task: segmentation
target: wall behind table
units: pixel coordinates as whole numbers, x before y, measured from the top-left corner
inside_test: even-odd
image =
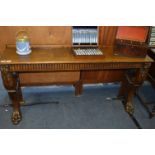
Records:
[[[28,31],[27,32],[31,42],[31,44],[48,45],[71,45],[71,27],[69,26],[0,26],[0,55],[5,48],[7,44],[15,44],[15,40],[17,32],[18,32],[22,30]]]
[[[7,44],[15,44],[16,33],[22,30],[26,30],[30,38],[31,44],[50,45],[64,45],[71,46],[72,42],[72,33],[71,26],[0,26],[0,55],[5,48]],[[116,26],[100,26],[99,31],[99,41],[100,45],[105,46],[111,46],[113,45],[116,34],[117,28]]]
[[[99,38],[99,44],[102,46],[113,46],[116,36],[117,30],[117,26],[100,26],[99,29],[99,35],[100,33]]]

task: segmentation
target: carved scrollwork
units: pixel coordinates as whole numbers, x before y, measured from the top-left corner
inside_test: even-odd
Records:
[[[4,86],[6,89],[12,91],[10,90],[15,90],[17,85],[17,82],[16,77],[17,79],[16,73],[10,72],[9,70],[9,66],[5,65],[6,66],[1,66],[1,70],[3,82]]]
[[[140,73],[141,71],[141,75],[142,81],[144,81],[147,75],[149,69],[151,65],[150,63],[145,63],[144,67],[142,69],[141,67]]]

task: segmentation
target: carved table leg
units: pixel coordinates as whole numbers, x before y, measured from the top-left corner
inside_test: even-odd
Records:
[[[126,94],[127,85],[127,81],[125,77],[124,76],[123,82],[122,80],[121,85],[117,98],[124,98]]]
[[[133,75],[129,75],[128,77],[131,77],[127,80],[128,82],[128,83],[126,87],[125,105],[125,109],[129,114],[133,114],[134,112],[134,106],[133,101],[132,101],[135,94],[138,88],[141,86],[147,75],[148,70],[149,66],[148,64],[145,64],[144,68],[137,69]]]
[[[133,102],[134,92],[134,87],[132,86],[127,86],[129,87],[127,91],[128,91],[126,96],[125,99],[125,109],[128,113],[132,115],[134,112],[134,106]]]
[[[23,105],[25,103],[23,98],[22,91],[20,85],[18,85],[18,96],[20,104],[21,105]]]
[[[13,105],[13,109],[12,120],[13,124],[18,124],[21,120],[20,104],[19,100],[17,96],[18,96],[18,94],[15,90],[15,92],[8,92],[9,95]]]
[[[75,91],[75,96],[80,96],[82,94],[83,86],[82,82],[80,81],[78,81],[75,85],[74,83]]]
[[[2,76],[4,87],[7,89],[8,93],[9,96],[12,102],[13,108],[12,120],[13,124],[18,124],[21,120],[20,104],[21,97],[20,95],[20,91],[19,91],[20,89],[18,88],[19,84],[17,83],[19,83],[18,74],[14,72],[9,72],[7,66],[3,66],[1,70],[2,70]]]
[[[121,81],[121,86],[117,97],[118,99],[122,99],[122,101],[125,105],[125,109],[129,114],[133,114],[134,110],[132,99],[133,97],[133,91],[134,91],[132,86],[130,85],[129,84],[125,76],[122,82]]]

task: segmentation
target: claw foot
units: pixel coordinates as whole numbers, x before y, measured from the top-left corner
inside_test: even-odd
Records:
[[[21,120],[21,113],[18,111],[14,111],[12,115],[12,121],[14,125],[17,125]]]
[[[134,112],[134,108],[132,104],[131,103],[127,103],[125,107],[125,109],[131,116]]]

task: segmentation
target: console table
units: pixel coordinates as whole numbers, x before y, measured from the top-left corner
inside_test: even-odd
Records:
[[[72,51],[72,47],[63,46],[41,47],[33,47],[30,55],[25,56],[21,56],[17,55],[15,47],[8,46],[3,53],[0,61],[2,77],[4,86],[8,92],[8,94],[12,102],[13,106],[12,122],[17,125],[21,120],[21,114],[20,107],[23,101],[21,86],[26,86],[50,85],[55,84],[69,84],[74,85],[75,89],[75,95],[81,95],[82,91],[83,84],[88,83],[100,83],[116,81],[121,81],[121,86],[119,92],[118,97],[123,97],[125,104],[125,108],[128,113],[132,114],[134,109],[132,99],[137,88],[141,85],[150,66],[152,61],[151,57],[141,58],[134,58],[114,56],[113,53],[113,47],[102,47],[101,49],[105,55],[101,56],[74,56]]]

